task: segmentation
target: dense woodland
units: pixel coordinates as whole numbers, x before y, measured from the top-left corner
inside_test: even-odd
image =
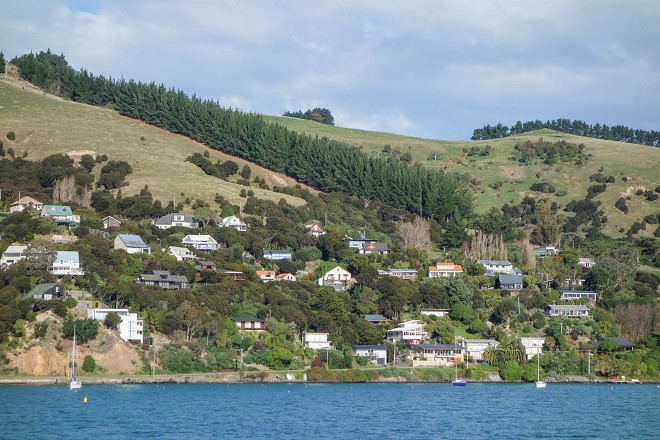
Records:
[[[517,134],[546,128],[574,135],[606,140],[610,140],[652,146],[660,146],[660,131],[652,130],[650,131],[630,128],[622,125],[609,126],[605,124],[596,123],[592,125],[579,120],[561,119],[543,122],[539,120],[524,122],[519,121],[514,125],[509,127],[500,123],[494,126],[487,125],[479,129],[475,129],[471,138],[473,140],[483,140],[501,138]]]
[[[660,239],[636,237],[633,231],[616,241],[599,232],[605,217],[592,197],[612,183],[613,176],[593,175],[594,188],[583,198],[562,207],[545,199],[546,187],[537,187],[538,197],[528,197],[519,204],[475,216],[468,196],[452,177],[409,166],[398,161],[369,158],[357,150],[325,140],[312,139],[264,122],[261,117],[224,109],[216,104],[157,86],[110,80],[71,70],[62,57],[44,53],[14,59],[23,77],[73,100],[115,107],[122,113],[186,135],[228,152],[274,169],[287,167],[325,191],[317,196],[298,186],[276,190],[303,198],[307,204],[299,207],[257,199],[248,192],[251,185],[261,185],[247,167],[240,170],[229,161],[214,164],[202,154],[187,159],[219,179],[239,173],[246,183],[246,205],[236,207],[218,195],[219,213],[201,201],[187,200],[165,205],[153,198],[147,185],[140,193],[126,198],[120,190],[132,176],[129,164],[106,157],[83,156],[77,163],[63,155],[54,155],[37,162],[4,150],[0,152],[0,187],[11,186],[42,201],[69,204],[82,218],[80,226],[70,230],[30,211],[7,214],[9,201],[3,197],[0,221],[0,250],[11,244],[29,244],[33,258],[0,270],[0,358],[19,347],[31,327],[37,340],[43,333],[35,316],[48,310],[65,319],[76,307],[75,299],[42,301],[23,298],[36,284],[57,280],[46,269],[55,250],[78,250],[86,275],[58,280],[63,291],[84,290],[92,293],[99,303],[139,311],[149,332],[165,335],[172,341],[160,355],[160,367],[169,372],[218,371],[234,368],[240,349],[245,352],[244,361],[278,369],[301,368],[326,362],[298,344],[302,331],[328,332],[335,348],[327,357],[330,368],[352,367],[351,344],[382,344],[386,329],[403,319],[421,319],[420,308],[449,308],[450,318],[423,318],[431,342],[452,343],[456,335],[496,339],[502,343],[472,375],[489,368],[499,371],[504,379],[535,379],[535,365],[522,359],[516,336],[545,336],[547,351],[540,362],[546,375],[586,374],[587,352],[604,336],[625,336],[638,345],[634,352],[621,352],[607,343],[599,352],[593,368],[601,375],[624,374],[657,379],[660,356],[660,306],[659,295]],[[234,281],[215,271],[197,271],[193,263],[176,261],[166,250],[192,231],[184,228],[158,229],[152,223],[163,214],[184,211],[193,214],[204,226],[198,233],[211,234],[222,246],[211,254],[196,253],[222,269],[243,271],[246,281]],[[548,318],[542,311],[547,304],[562,304],[558,288],[578,288],[580,279],[600,296],[588,319]],[[584,161],[579,145],[539,143],[519,146],[519,161]],[[478,259],[507,259],[525,272],[523,290],[515,293],[496,288],[494,277],[485,276]],[[135,277],[153,270],[166,270],[189,279],[191,290],[168,291],[135,283]],[[131,255],[113,249],[112,238],[118,232],[138,234],[152,247],[152,254]],[[347,247],[342,237],[363,235],[389,245],[388,255],[362,255]],[[322,274],[338,265],[348,270],[357,282],[342,292],[315,283]],[[439,260],[463,265],[463,277],[428,280],[426,269]],[[267,333],[239,333],[230,316],[258,317],[266,321]],[[254,270],[261,268],[301,274],[299,281],[263,283]],[[395,277],[380,277],[378,271],[390,268],[417,269],[419,280],[411,283]],[[217,226],[221,217],[237,214],[250,226],[245,233]],[[559,245],[564,250],[554,258],[537,259],[533,252],[534,245]],[[290,249],[293,259],[274,262],[260,258],[264,249]],[[108,237],[98,234],[106,214],[123,218],[121,229],[111,229]],[[394,321],[390,326],[374,326],[364,321],[364,314],[382,314]],[[304,224],[319,221],[328,232],[317,239],[307,233]],[[591,270],[578,266],[578,257],[593,257],[597,264]],[[54,244],[49,238],[53,233],[76,238],[65,244]],[[643,223],[656,227],[659,215],[651,215]],[[93,337],[94,326],[81,324]],[[68,319],[62,332],[68,338]],[[638,197],[652,197],[659,189]]]

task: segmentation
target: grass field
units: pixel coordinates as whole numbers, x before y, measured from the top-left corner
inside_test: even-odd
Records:
[[[431,168],[470,174],[479,183],[475,191],[477,212],[484,212],[493,207],[499,208],[506,203],[517,204],[527,195],[541,196],[529,189],[533,182],[550,182],[562,196],[551,194],[544,195],[564,206],[570,200],[584,198],[588,187],[594,184],[588,177],[598,171],[617,180],[595,199],[601,201],[609,220],[603,231],[612,236],[619,236],[621,227],[627,231],[631,224],[647,215],[660,212],[660,201],[650,202],[634,194],[638,188],[655,189],[660,183],[660,148],[651,147],[580,137],[544,130],[502,139],[483,141],[449,141],[426,139],[324,125],[310,121],[274,116],[263,116],[266,120],[279,123],[296,132],[334,139],[360,148],[367,154],[382,155],[384,146],[411,154],[413,161]],[[236,204],[244,201],[239,194],[246,187],[209,176],[184,159],[194,152],[209,151],[211,160],[235,160],[241,168],[246,162],[210,149],[188,139],[122,116],[111,110],[65,101],[47,94],[7,74],[0,74],[0,134],[6,149],[12,147],[18,155],[28,152],[27,159],[37,160],[54,153],[66,153],[75,157],[87,153],[108,155],[110,159],[128,161],[134,169],[122,191],[125,195],[135,194],[147,184],[154,197],[166,202],[175,198],[179,201],[186,197],[208,201],[213,206],[214,195],[219,194]],[[511,159],[516,143],[540,138],[584,144],[590,159],[582,166],[569,165],[549,166],[541,164],[525,166]],[[271,187],[297,184],[292,179],[249,163],[253,176],[265,177]],[[253,187],[256,197],[277,201],[282,197],[295,206],[304,203],[301,199]],[[467,156],[466,151],[475,146],[491,146],[489,157]],[[630,196],[628,203],[630,212],[626,215],[615,208],[614,203],[621,195]],[[651,235],[656,227],[650,224],[640,235]],[[17,137],[15,142],[5,138],[8,131],[14,131]]]
[[[191,200],[202,199],[215,206],[215,195],[219,194],[237,205],[243,200],[239,192],[247,187],[206,175],[201,169],[185,160],[190,154],[209,150],[211,161],[232,159],[242,168],[247,162],[252,170],[252,179],[256,176],[265,177],[271,187],[297,184],[294,180],[242,160],[221,153],[188,139],[122,116],[111,110],[65,101],[42,92],[5,74],[0,74],[0,134],[6,151],[11,146],[18,156],[27,151],[27,160],[39,160],[51,154],[66,153],[75,158],[87,153],[94,154],[107,154],[110,160],[125,160],[131,164],[134,172],[127,177],[128,186],[121,189],[123,194],[130,195],[137,193],[147,184],[154,197],[166,203],[174,198],[179,202],[189,196]],[[301,199],[255,187],[250,187],[259,198],[277,201],[283,198],[293,205],[300,205],[305,202]],[[11,141],[5,137],[10,130],[15,132],[17,140]]]
[[[323,125],[315,122],[285,117],[266,116],[266,119],[283,125],[295,131],[321,137],[325,136],[358,147],[369,154],[380,155],[385,146],[398,147],[401,153],[409,152],[414,160],[428,167],[461,173],[466,172],[479,181],[479,187],[476,192],[476,210],[483,213],[494,207],[499,208],[505,204],[518,204],[527,194],[538,198],[540,194],[529,189],[534,182],[548,182],[553,184],[558,192],[566,195],[545,194],[549,198],[563,205],[572,200],[585,198],[588,187],[597,183],[588,181],[590,175],[601,172],[606,176],[615,176],[616,182],[594,199],[600,200],[609,222],[604,225],[604,232],[615,237],[620,235],[619,231],[622,227],[627,231],[634,222],[642,220],[645,215],[660,213],[660,201],[646,201],[644,197],[635,195],[637,188],[654,189],[660,184],[660,148],[568,135],[550,130],[541,130],[507,138],[484,141],[439,141]],[[585,145],[585,152],[592,157],[582,166],[570,165],[548,166],[541,164],[526,166],[510,159],[514,153],[514,145],[528,139],[535,140],[541,137],[547,140],[560,140]],[[475,146],[491,146],[491,154],[487,157],[474,156],[468,157],[466,151]],[[619,197],[628,195],[632,198],[627,203],[630,210],[626,216],[613,205]],[[640,231],[640,235],[652,235],[656,225],[648,225],[646,231]],[[429,159],[434,152],[438,154],[438,160]],[[499,182],[502,186],[497,189],[490,188]]]

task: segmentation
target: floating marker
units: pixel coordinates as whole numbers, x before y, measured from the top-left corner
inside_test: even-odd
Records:
[[[88,400],[86,396],[85,396],[83,400],[83,403],[87,403]]]

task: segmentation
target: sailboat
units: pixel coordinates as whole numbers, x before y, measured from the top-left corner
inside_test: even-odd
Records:
[[[74,334],[72,347],[71,368],[70,376],[69,389],[80,389],[82,386],[82,382],[75,377],[75,359],[76,337],[76,327],[74,323]]]
[[[465,386],[466,382],[462,379],[458,378],[458,372],[457,367],[458,369],[458,361],[456,357],[456,353],[457,349],[456,342],[455,343],[454,359],[455,367],[455,378],[452,382],[453,387],[454,386]]]
[[[545,388],[547,384],[543,381],[540,378],[540,358],[541,354],[539,352],[537,355],[537,380],[535,383],[536,388]]]

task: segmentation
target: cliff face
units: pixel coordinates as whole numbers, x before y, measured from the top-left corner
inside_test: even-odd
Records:
[[[22,338],[18,348],[7,354],[8,363],[2,368],[16,368],[19,374],[23,374],[39,376],[67,376],[72,342],[61,337],[62,319],[51,312],[47,312],[37,315],[37,322],[49,322],[46,337],[39,339],[34,337],[34,328],[29,324],[26,336]],[[96,362],[96,371],[111,375],[124,374],[134,374],[143,368],[143,364],[135,347],[120,338],[117,332],[108,329],[101,325],[96,339],[85,344],[79,344],[76,348],[76,371],[80,370],[87,355],[91,355]]]

